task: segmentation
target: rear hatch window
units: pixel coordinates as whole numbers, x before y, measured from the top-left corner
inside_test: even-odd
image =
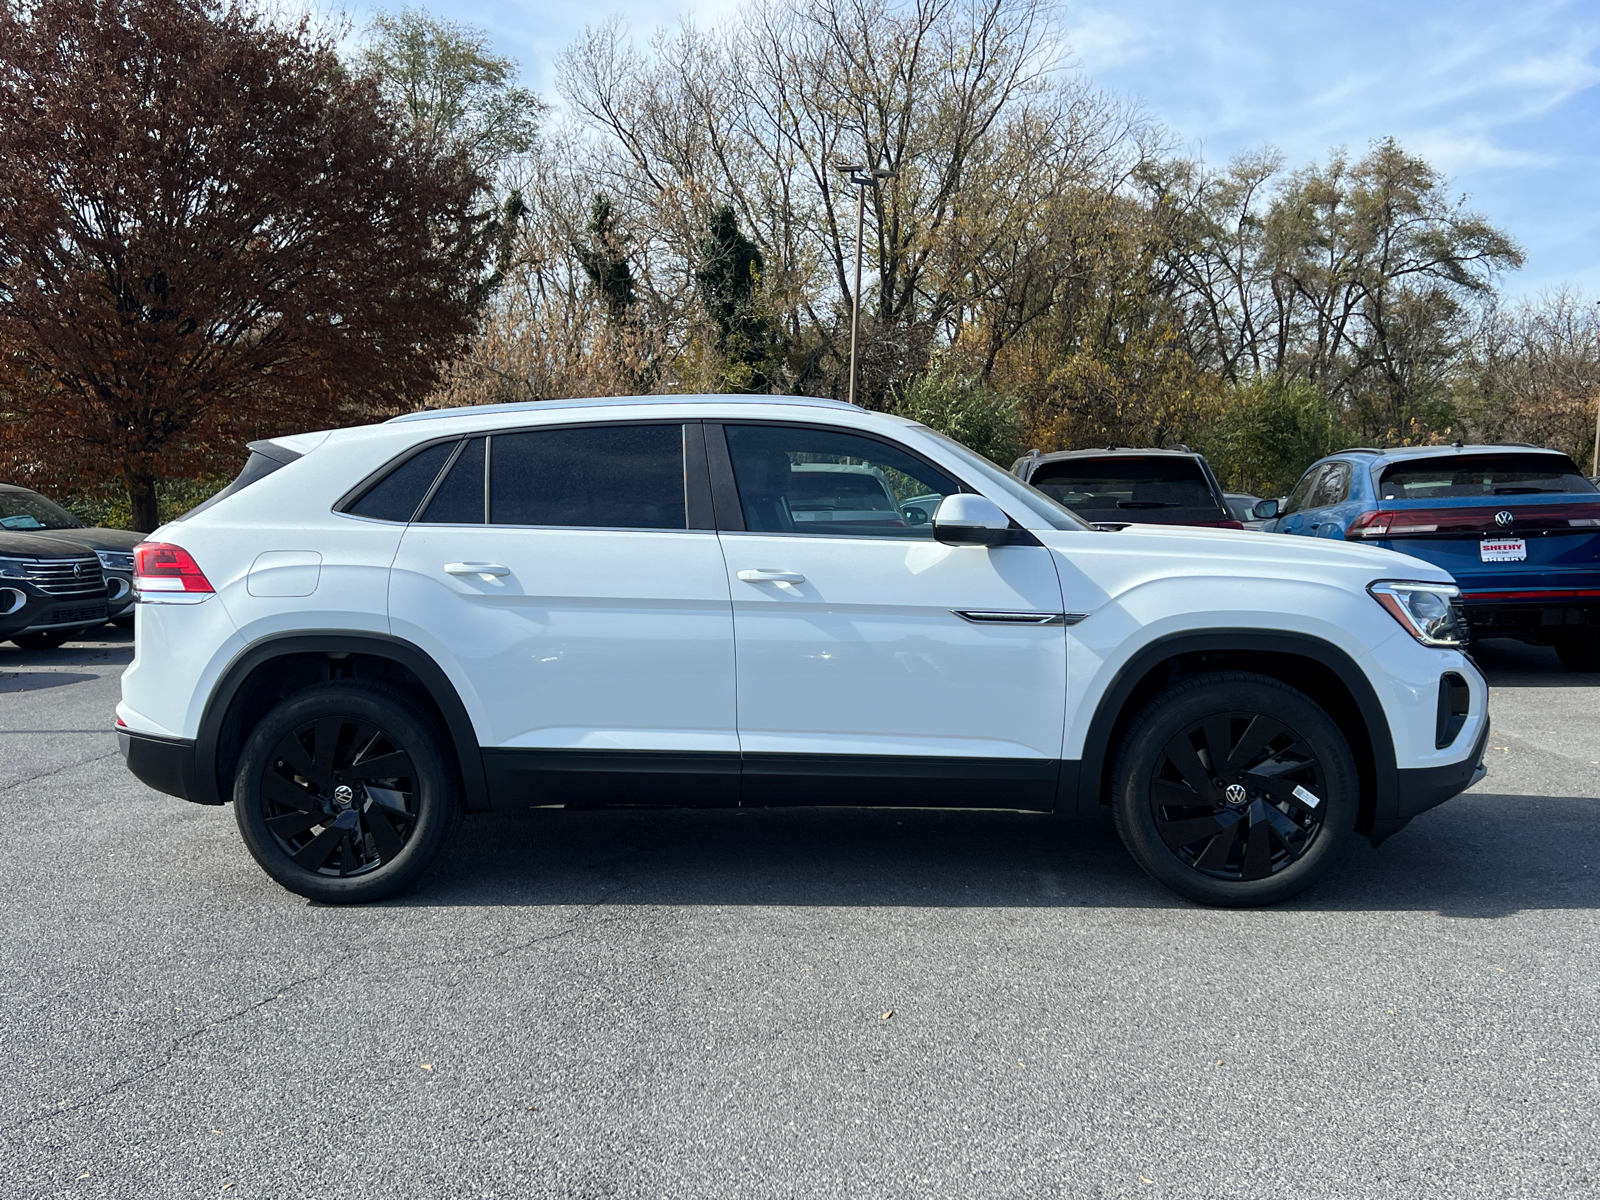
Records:
[[[181,521],[200,513],[301,457],[300,453],[269,440],[250,442],[247,447],[249,456],[239,474],[232,482],[205,501],[175,519]]]
[[[1380,497],[1385,500],[1424,500],[1446,498],[1486,498],[1544,494],[1595,493],[1596,489],[1567,456],[1555,454],[1498,453],[1490,455],[1455,455],[1397,463],[1385,468],[1380,480]]]
[[[1192,457],[1122,457],[1074,459],[1041,464],[1028,481],[1035,487],[1091,522],[1135,522],[1187,524],[1213,523],[1231,519],[1217,500],[1198,461]]]

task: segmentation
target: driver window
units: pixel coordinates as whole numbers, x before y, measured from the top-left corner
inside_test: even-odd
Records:
[[[1289,496],[1280,515],[1287,515],[1298,512],[1307,507],[1308,498],[1316,484],[1327,468],[1323,466],[1312,466],[1297,484]]]
[[[932,538],[932,515],[943,497],[961,490],[958,483],[906,452],[874,439],[832,429],[728,424],[725,430],[746,527],[751,532]]]

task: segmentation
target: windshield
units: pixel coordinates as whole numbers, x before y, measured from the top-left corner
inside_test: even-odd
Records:
[[[65,510],[37,493],[22,490],[0,489],[0,528],[12,531],[82,528],[82,523]]]
[[[1594,493],[1596,489],[1567,457],[1559,454],[1501,454],[1485,455],[1452,455],[1391,465],[1382,474],[1380,490],[1383,499],[1426,499],[1446,497],[1484,497],[1550,493]]]
[[[943,434],[924,426],[916,426],[919,430],[935,439],[946,449],[953,453],[987,485],[1024,505],[1050,528],[1061,530],[1083,530],[1092,528],[1077,515],[1050,496],[1004,471],[989,460]]]
[[[1033,472],[1031,482],[1040,490],[1089,520],[1106,521],[1174,523],[1227,519],[1229,515],[1220,508],[1198,459],[1189,457],[1120,455],[1102,458],[1079,458],[1043,463]]]

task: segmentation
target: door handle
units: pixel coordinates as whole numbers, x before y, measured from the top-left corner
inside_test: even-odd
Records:
[[[775,582],[794,584],[805,583],[805,578],[802,574],[790,571],[770,569],[744,569],[737,573],[739,580],[750,583]]]
[[[471,575],[501,577],[507,576],[511,574],[510,568],[496,563],[477,563],[457,562],[444,565],[445,573],[455,576],[466,576]]]

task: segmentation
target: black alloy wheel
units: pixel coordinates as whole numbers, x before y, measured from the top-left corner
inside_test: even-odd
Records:
[[[399,855],[417,825],[415,767],[394,736],[372,723],[349,717],[322,717],[287,732],[277,744],[260,780],[266,826],[285,853],[304,869],[336,877],[348,877],[376,869]]]
[[[1166,846],[1189,866],[1219,880],[1262,880],[1292,865],[1311,848],[1322,828],[1327,783],[1313,748],[1281,720],[1261,713],[1234,711],[1209,716],[1176,734],[1163,748],[1150,787],[1150,804],[1156,828]]]
[[[1215,673],[1177,685],[1157,696],[1135,719],[1122,744],[1113,774],[1113,813],[1125,844],[1148,873],[1175,891],[1199,902],[1235,906],[1270,904],[1298,892],[1319,878],[1346,848],[1359,805],[1358,777],[1347,739],[1328,714],[1300,692],[1276,680],[1239,672]]]
[[[383,685],[349,682],[320,685],[290,697],[269,713],[253,733],[242,756],[235,786],[236,816],[246,843],[259,864],[285,887],[309,898],[335,903],[369,901],[389,895],[410,883],[439,849],[460,807],[454,771],[442,748],[447,743],[438,729],[404,694]]]

